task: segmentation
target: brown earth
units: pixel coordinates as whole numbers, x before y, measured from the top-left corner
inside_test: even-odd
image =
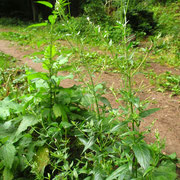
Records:
[[[136,88],[140,87],[137,93],[139,97],[143,100],[148,99],[151,103],[149,104],[149,108],[154,108],[159,107],[160,109],[159,111],[153,114],[147,118],[142,122],[141,129],[145,129],[148,126],[155,120],[156,120],[155,124],[152,129],[152,132],[148,135],[146,137],[147,142],[152,143],[155,139],[155,131],[158,130],[161,138],[166,140],[166,148],[164,149],[164,153],[169,154],[175,152],[180,159],[180,100],[179,96],[174,96],[170,97],[170,93],[168,92],[163,93],[155,91],[155,88],[151,85],[146,77],[142,75],[135,76]],[[24,56],[33,52],[33,50],[24,51],[25,48],[20,47],[16,44],[6,40],[0,40],[0,51],[1,51],[14,57],[20,61],[20,63],[26,64],[30,67],[36,71],[45,71],[40,64],[32,62],[29,58],[25,57]],[[101,78],[100,76],[100,81],[98,81],[98,77],[94,79],[99,82],[105,82],[108,88],[113,86],[116,89],[120,88],[121,83],[120,80],[120,75],[112,73],[102,73]],[[151,63],[151,67],[154,71],[158,73],[165,72],[170,70],[176,74],[180,74],[179,70],[174,70],[173,68],[162,66],[156,63]],[[106,96],[111,103],[113,108],[119,106],[113,95],[109,91]],[[69,87],[78,83],[72,80],[66,80],[61,84],[65,87]],[[61,73],[62,75],[66,75],[68,73]],[[98,76],[98,74],[95,75]]]

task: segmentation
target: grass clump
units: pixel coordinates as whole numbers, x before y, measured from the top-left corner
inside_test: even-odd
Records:
[[[172,72],[168,71],[164,72],[166,73],[158,74],[158,75],[154,72],[152,71],[148,73],[145,73],[147,76],[148,77],[150,78],[150,82],[154,85],[156,85],[157,89],[157,91],[162,92],[168,91],[173,93],[171,94],[173,95],[179,95],[180,91],[180,76],[178,75],[172,74]]]
[[[2,70],[5,70],[11,67],[15,66],[16,59],[10,56],[5,54],[2,52],[0,52],[0,66]]]
[[[26,81],[23,77],[24,71],[25,73],[25,68],[23,67],[17,67],[17,60],[14,58],[1,52],[0,53],[0,67],[1,65],[0,72],[1,77],[0,80],[0,86],[1,84],[0,93],[0,99],[4,99],[7,96],[11,96],[11,93],[13,98],[13,96],[17,96],[23,91],[25,91],[26,85]]]
[[[172,91],[172,95],[179,95],[180,93],[180,75],[174,75],[170,72],[166,72],[166,73],[161,75],[158,79],[159,79],[159,84],[161,88],[157,89],[159,90],[166,91],[164,90],[171,91]]]

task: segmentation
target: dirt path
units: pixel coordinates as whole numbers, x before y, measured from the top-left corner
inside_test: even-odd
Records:
[[[170,97],[170,93],[162,93],[154,91],[152,86],[149,83],[147,79],[143,76],[136,77],[137,84],[139,84],[143,81],[146,85],[137,93],[142,100],[148,98],[152,103],[148,106],[151,108],[158,107],[162,108],[160,110],[149,117],[145,119],[141,126],[141,129],[145,129],[145,127],[150,125],[152,121],[156,119],[156,122],[152,130],[152,133],[147,136],[146,138],[149,143],[155,139],[154,136],[155,130],[158,129],[161,138],[166,138],[166,147],[164,151],[167,154],[175,152],[177,153],[178,157],[180,157],[180,101],[179,97]],[[8,41],[4,40],[0,40],[0,51],[10,55],[20,60],[20,63],[26,64],[30,67],[37,71],[44,71],[41,65],[33,62],[28,58],[23,56],[33,52],[32,50],[24,51],[20,50],[18,45],[14,46]],[[107,88],[113,85],[116,90],[119,87],[120,81],[119,75],[111,73],[104,73],[101,78],[101,82],[103,81],[107,83]],[[106,95],[113,107],[117,107],[118,105],[115,99],[111,93],[109,93]],[[66,80],[61,84],[65,87],[70,87],[76,82],[72,80]],[[63,76],[67,73],[62,73]]]
[[[21,63],[26,64],[30,67],[36,71],[44,71],[44,69],[43,69],[41,64],[37,63],[33,63],[29,58],[25,57],[27,55],[33,52],[32,50],[25,51],[21,51],[15,43],[15,45],[10,42],[11,41],[4,40],[0,40],[0,51],[5,52],[3,53],[8,54],[16,58],[16,59],[21,61]]]

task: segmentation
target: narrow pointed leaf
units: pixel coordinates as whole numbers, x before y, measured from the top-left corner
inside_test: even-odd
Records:
[[[27,27],[29,28],[40,27],[47,26],[47,23],[38,23],[36,24],[34,24]]]
[[[83,153],[88,149],[94,144],[94,137],[91,137],[87,143],[84,143],[85,146],[83,152],[81,153]]]
[[[100,171],[96,171],[98,172],[95,172],[94,179],[95,180],[103,180],[102,176]]]
[[[112,108],[110,103],[107,98],[103,97],[100,97],[99,99],[102,103],[110,108]]]
[[[97,144],[94,143],[90,146],[89,144],[88,146],[88,141],[90,144],[90,140],[89,142],[86,138],[82,137],[79,137],[80,142],[84,144],[85,147],[88,147],[89,146],[89,150],[90,149],[96,152],[99,152],[99,148],[98,148]],[[84,151],[85,151],[85,150],[84,149]]]
[[[47,7],[51,8],[52,10],[53,6],[50,2],[44,1],[37,1],[35,2],[46,6]]]
[[[128,164],[127,166],[126,164],[121,166],[117,169],[108,177],[107,178],[106,180],[113,180],[118,178],[122,176],[125,177],[123,176],[127,173],[128,169]]]
[[[141,112],[139,115],[141,118],[144,118],[154,113],[159,110],[161,109],[159,108],[155,108],[151,109]]]

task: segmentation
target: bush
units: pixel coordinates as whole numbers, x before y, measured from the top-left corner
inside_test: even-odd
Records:
[[[25,22],[17,18],[2,18],[4,17],[0,18],[0,25],[9,26],[7,25],[13,26],[24,25],[25,23]]]
[[[96,0],[98,1],[92,1],[83,5],[84,15],[88,16],[95,24],[106,22],[108,19],[107,14],[106,14],[103,2],[100,0]]]
[[[135,9],[128,11],[127,16],[127,18],[131,27],[134,30],[132,31],[139,32],[145,32],[147,34],[152,34],[156,27],[156,23],[153,17],[153,12],[151,12],[147,10],[142,10]]]

